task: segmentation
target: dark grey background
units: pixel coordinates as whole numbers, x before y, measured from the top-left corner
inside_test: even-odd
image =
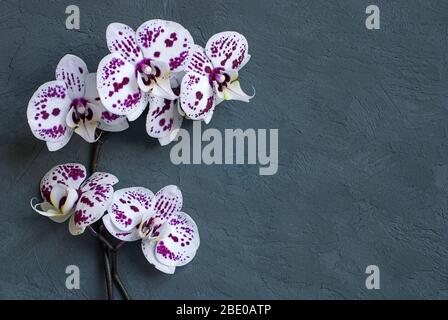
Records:
[[[161,18],[178,21],[190,30],[196,42],[203,45],[212,34],[226,30],[237,30],[248,38],[252,60],[240,74],[246,88],[255,87],[258,93],[250,104],[227,102],[220,106],[209,126],[222,131],[226,128],[279,128],[279,172],[273,176],[258,176],[258,166],[240,166],[172,165],[169,159],[170,147],[160,147],[155,139],[146,136],[143,116],[126,132],[113,135],[105,144],[98,168],[118,175],[121,181],[117,187],[144,185],[155,191],[166,184],[179,184],[184,194],[184,208],[199,224],[202,244],[194,261],[171,276],[160,273],[147,263],[137,243],[126,245],[120,254],[120,267],[123,279],[134,298],[448,298],[448,203],[448,71],[447,56],[448,3],[444,1],[381,1],[381,30],[369,31],[364,26],[366,5],[380,3],[375,0],[328,1],[248,0],[213,1],[0,1],[0,143],[1,237],[0,298],[104,298],[104,281],[97,243],[88,233],[76,238],[69,235],[66,225],[55,224],[33,212],[29,205],[30,198],[38,195],[38,184],[44,173],[54,165],[74,161],[88,164],[90,146],[77,136],[61,151],[50,153],[43,143],[33,138],[26,121],[26,106],[35,89],[41,84],[54,78],[54,68],[65,53],[80,55],[93,72],[102,57],[107,54],[105,31],[109,22],[123,22],[135,28],[148,19]],[[65,7],[70,4],[77,4],[81,11],[81,30],[71,31],[65,29]],[[65,266],[79,264],[81,271],[81,290],[68,291],[65,287]],[[364,270],[371,263],[381,268],[381,290],[366,291]]]

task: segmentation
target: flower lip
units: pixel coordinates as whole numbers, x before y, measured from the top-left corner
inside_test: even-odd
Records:
[[[94,115],[92,108],[86,105],[90,102],[87,99],[83,98],[79,98],[73,100],[70,106],[76,111],[72,113],[73,122],[77,125],[79,124],[80,120],[85,121],[85,120],[90,121],[92,120]]]
[[[150,217],[150,218],[146,220],[141,222],[138,227],[139,234],[141,238],[150,239],[152,239],[157,236],[157,229],[160,228],[160,224],[157,225],[155,220],[158,218]]]
[[[211,85],[214,81],[218,83],[218,85],[223,86],[228,85],[226,84],[230,81],[230,77],[227,73],[223,72],[225,69],[221,67],[216,68],[212,69],[210,67],[206,67],[204,72],[208,73],[208,78]]]
[[[59,201],[58,208],[60,211],[62,207],[63,207],[67,200],[67,196],[63,196]]]
[[[152,73],[152,69],[149,65],[145,65],[147,66],[144,66],[144,68],[142,68],[143,73],[147,74],[148,75]]]
[[[75,207],[79,199],[78,190],[79,189],[67,188],[66,195],[62,197],[60,201],[59,202],[59,208],[58,208],[63,214],[67,214],[68,213]]]
[[[152,59],[145,58],[135,65],[135,74],[137,78],[137,82],[140,89],[145,92],[149,92],[152,87],[157,83],[157,78],[161,77],[161,72],[160,68],[152,63]]]
[[[86,106],[88,102],[89,101],[84,98],[75,98],[77,99],[73,99],[70,105],[70,106],[75,108],[78,114],[84,114],[86,109]]]
[[[150,75],[154,74],[154,69],[159,69],[153,67],[152,60],[147,58],[145,58],[135,65],[135,73],[137,74],[138,72],[146,75]]]
[[[226,80],[226,79],[225,75],[221,74],[217,74],[216,76],[215,74],[215,80],[219,83],[221,84],[225,82]]]

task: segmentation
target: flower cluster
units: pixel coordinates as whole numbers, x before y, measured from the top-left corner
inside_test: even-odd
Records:
[[[145,22],[135,31],[125,24],[113,23],[108,26],[106,33],[107,44],[111,53],[101,60],[96,73],[89,73],[86,65],[82,59],[73,55],[67,55],[62,58],[56,69],[56,80],[45,83],[36,91],[29,102],[27,112],[28,122],[35,137],[46,142],[49,150],[54,151],[66,146],[74,131],[88,142],[95,142],[99,136],[97,128],[106,131],[121,131],[128,128],[128,121],[135,121],[149,105],[146,121],[146,130],[149,136],[159,139],[160,145],[166,145],[175,139],[183,119],[202,120],[207,123],[211,120],[216,106],[224,100],[238,100],[247,102],[253,97],[244,93],[240,87],[238,71],[250,60],[247,39],[237,32],[222,32],[210,37],[204,48],[194,43],[192,36],[184,27],[175,22],[156,19]]]
[[[125,24],[113,23],[108,26],[106,33],[107,45],[110,53],[101,60],[95,73],[89,73],[86,63],[75,55],[65,55],[56,67],[55,79],[40,86],[30,99],[27,110],[28,123],[35,137],[46,142],[49,151],[59,150],[67,144],[74,132],[90,143],[97,142],[102,131],[116,132],[126,130],[131,122],[140,117],[147,108],[146,129],[148,136],[159,139],[160,145],[166,145],[175,139],[184,118],[209,123],[218,104],[225,100],[237,100],[248,102],[252,97],[242,91],[239,80],[239,71],[250,59],[246,37],[236,32],[221,32],[211,37],[203,48],[195,43],[191,35],[183,26],[175,22],[156,19],[145,22],[135,31]],[[119,180],[111,173],[95,172],[88,178],[85,166],[75,163],[67,163],[53,168],[43,177],[40,187],[42,202],[38,203],[32,198],[31,206],[38,213],[58,223],[62,223],[69,219],[69,232],[74,235],[82,234],[87,227],[100,220],[112,236],[124,242],[141,240],[141,247],[146,259],[160,271],[172,274],[176,267],[185,265],[193,259],[200,244],[197,225],[190,216],[182,211],[182,194],[178,187],[170,185],[163,188],[155,194],[143,187],[126,188],[115,191],[113,187]]]
[[[161,271],[170,274],[174,273],[176,266],[182,266],[193,260],[200,243],[198,229],[192,218],[187,214],[180,211],[182,207],[182,194],[178,187],[169,184],[154,195],[150,190],[140,187],[122,189],[115,192],[112,203],[108,210],[108,214],[103,216],[103,223],[110,234],[122,241],[132,241],[141,240],[142,250],[148,261]]]
[[[69,163],[53,167],[41,180],[40,190],[43,201],[45,202],[34,204],[35,199],[31,199],[31,205],[34,210],[56,222],[61,223],[70,218],[69,225],[69,230],[71,234],[76,235],[83,233],[86,227],[92,224],[100,219],[111,203],[114,191],[113,186],[119,181],[114,175],[102,172],[96,172],[86,179],[87,174],[84,166],[76,163]]]
[[[189,215],[181,211],[182,205],[182,194],[179,188],[173,185],[166,186],[154,195],[150,190],[142,187],[133,187],[114,191],[113,187],[119,180],[111,173],[97,172],[86,179],[86,170],[83,165],[75,163],[68,163],[53,167],[43,178],[40,187],[41,195],[44,201],[40,203],[34,203],[35,199],[31,199],[31,206],[38,213],[60,224],[70,218],[69,225],[70,234],[78,235],[84,232],[85,228],[101,219],[109,233],[121,241],[135,241],[141,239],[142,250],[147,260],[159,270],[166,273],[172,274],[177,266],[182,266],[193,260],[200,243],[197,225]]]

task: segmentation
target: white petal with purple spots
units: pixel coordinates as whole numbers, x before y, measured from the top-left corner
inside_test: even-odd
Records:
[[[64,82],[55,80],[48,82],[39,87],[30,100],[27,109],[27,114],[28,122],[33,133],[36,138],[49,142],[61,142],[66,140],[67,136],[71,134],[71,129],[67,127],[65,119],[70,107],[71,100],[67,93],[67,89]]]
[[[85,99],[90,103],[96,105],[100,114],[100,118],[98,128],[105,131],[116,132],[125,130],[129,127],[126,116],[122,116],[114,114],[108,111],[103,105],[99,96],[96,83],[97,79],[96,73],[89,73],[86,77],[86,86]]]
[[[79,225],[77,224],[75,219],[75,215],[71,215],[69,222],[69,233],[75,236],[82,234],[85,230],[86,229],[86,225]]]
[[[116,115],[108,111],[103,107],[104,109],[102,110],[100,123],[98,124],[98,128],[104,131],[113,132],[118,132],[123,131],[129,128],[129,125],[126,117],[122,116]]]
[[[129,231],[141,223],[144,214],[150,211],[151,205],[154,195],[150,190],[142,187],[132,187],[115,191],[112,202],[108,210],[111,219],[114,225],[120,230],[125,231]]]
[[[207,78],[214,68],[212,63],[205,53],[205,49],[198,45],[194,45],[190,53],[191,57],[188,64],[187,63],[186,72],[193,72],[203,76],[207,76]]]
[[[134,228],[128,231],[124,231],[117,228],[112,221],[110,214],[107,214],[103,216],[102,220],[108,232],[116,238],[123,241],[135,241],[140,239],[139,233],[137,228]]]
[[[170,266],[163,264],[157,260],[155,254],[156,246],[156,242],[154,241],[142,240],[141,246],[145,257],[148,261],[150,263],[158,270],[167,274],[174,274],[175,270],[175,266]]]
[[[128,62],[118,53],[112,53],[102,59],[98,66],[97,79],[98,91],[103,105],[111,113],[119,115],[128,115],[145,107],[148,102],[147,95],[141,92],[138,86],[134,66]]]
[[[68,128],[67,135],[66,133],[62,139],[55,142],[53,142],[47,141],[46,143],[48,150],[53,152],[54,151],[60,150],[62,148],[66,145],[67,145],[71,138],[73,134],[73,130],[69,129]]]
[[[80,192],[79,200],[76,206],[73,218],[73,223],[76,228],[83,228],[95,222],[102,217],[112,201],[113,191],[112,185],[119,181],[115,176],[108,173],[96,172],[89,178],[85,182],[81,187]]]
[[[147,117],[146,125],[146,129],[149,136],[156,138],[162,138],[168,136],[175,130],[179,129],[182,122],[183,117],[179,113],[177,109],[177,100],[170,100],[150,95],[150,106]]]
[[[87,66],[84,61],[75,55],[67,54],[62,58],[58,64],[55,74],[57,80],[63,81],[67,85],[68,91],[69,96],[73,99],[83,98],[85,93],[86,88],[86,84],[85,79],[88,72]]]
[[[52,190],[55,185],[62,185],[69,188],[78,189],[86,177],[86,171],[85,167],[81,164],[73,163],[68,163],[66,164],[58,165],[49,170],[44,176],[41,181],[40,188],[42,198],[49,202],[51,201],[50,196]]]
[[[189,71],[182,80],[180,101],[182,110],[193,120],[203,120],[213,113],[215,106],[215,101],[214,90],[207,76],[203,76]]]
[[[124,24],[120,23],[111,23],[107,28],[106,32],[107,44],[111,53],[115,52],[119,53],[122,57],[132,64],[135,65],[143,59],[143,56],[140,48],[136,42],[135,35],[135,31],[130,27]]]
[[[90,73],[86,75],[85,83],[86,81],[86,90],[84,96],[84,97],[88,102],[96,104],[101,104],[101,100],[97,89],[97,74],[95,73]]]
[[[248,44],[246,39],[243,35],[236,32],[222,32],[217,34],[216,34],[209,39],[205,47],[207,56],[209,57],[212,62],[214,67],[217,68],[221,67],[227,70],[239,70],[248,60]]]
[[[87,190],[88,190],[93,187],[100,184],[111,185],[115,185],[119,181],[117,177],[109,173],[101,172],[95,172],[82,184],[81,189],[82,191]]]
[[[157,19],[153,20],[150,20],[144,23],[138,28],[136,33],[137,41],[144,54],[145,58],[164,62],[168,65],[171,72],[177,72],[182,71],[185,67],[189,57],[189,51],[194,43],[192,36],[183,26],[175,22]]]
[[[141,104],[132,112],[126,115],[128,121],[130,122],[134,121],[139,118],[146,108],[148,103],[147,102],[143,104]],[[145,101],[148,101],[149,99],[147,94],[142,92]]]
[[[182,194],[180,189],[174,185],[169,185],[156,192],[154,200],[152,203],[152,210],[156,212],[156,216],[161,218],[162,222],[169,218],[173,213],[181,210],[183,202]]]
[[[157,242],[155,253],[156,259],[161,263],[168,266],[182,266],[188,263],[193,259],[200,244],[200,240],[197,225],[188,214],[181,212],[177,212],[166,222],[170,227],[170,231],[167,236]]]

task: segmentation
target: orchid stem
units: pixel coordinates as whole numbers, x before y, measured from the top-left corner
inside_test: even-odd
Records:
[[[115,248],[105,237],[102,233],[95,231],[93,227],[92,226],[88,226],[88,228],[95,237],[105,246],[107,250],[114,250]],[[102,229],[104,225],[100,225],[100,229]]]
[[[104,237],[101,232],[95,231],[92,226],[87,226],[91,232],[98,240],[100,242],[103,253],[104,267],[106,283],[106,287],[107,297],[108,300],[114,300],[113,292],[112,275],[110,262],[109,257],[109,252],[108,248],[111,247],[110,243]],[[92,149],[90,165],[90,175],[97,171],[97,166],[100,150],[103,143],[99,138],[94,144]],[[100,223],[100,231],[103,227],[101,220]]]
[[[118,273],[117,262],[117,251],[119,247],[117,246],[118,248],[113,249],[115,250],[111,250],[112,264],[112,272],[113,278],[124,300],[131,300],[131,298],[120,278]]]
[[[105,141],[108,136],[107,134],[108,133],[103,131],[101,134],[101,137],[94,143],[92,151],[90,166],[90,170],[92,174],[93,173],[97,171],[97,166],[100,150],[102,145]]]
[[[89,225],[88,227],[87,227],[92,234],[99,240],[103,253],[103,257],[105,273],[106,287],[107,299],[110,300],[114,300],[113,292],[112,275],[111,267],[110,263],[108,246],[112,247],[108,241],[104,237],[101,233],[96,231],[93,227]],[[100,231],[103,227],[101,224],[100,229]]]
[[[125,243],[122,241],[115,246],[111,244],[103,233],[104,229],[104,226],[101,220],[98,222],[99,226],[99,231],[96,231],[92,226],[88,226],[88,228],[92,234],[96,237],[101,244],[103,251],[103,255],[105,271],[106,285],[107,296],[108,300],[114,300],[113,289],[113,282],[115,283],[119,290],[123,299],[130,300],[130,296],[119,276],[117,266],[117,256],[119,248]],[[102,140],[98,139],[93,146],[91,156],[90,169],[91,175],[96,171],[101,147],[107,137],[107,132],[102,132],[101,135]]]
[[[106,287],[107,296],[108,300],[114,300],[113,292],[112,275],[110,262],[107,248],[106,247],[103,243],[101,243],[103,250],[103,255],[104,263],[105,267]]]

